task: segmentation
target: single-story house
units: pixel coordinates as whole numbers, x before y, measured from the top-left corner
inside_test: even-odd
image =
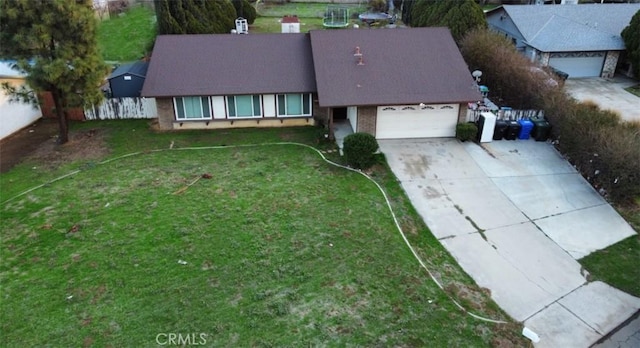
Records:
[[[313,124],[321,122],[331,127],[334,119],[348,119],[354,131],[371,133],[380,139],[391,138],[454,137],[457,122],[465,122],[467,103],[481,100],[481,95],[448,29],[444,28],[369,29],[319,30],[308,33],[233,35],[167,35],[157,37],[142,93],[143,97],[156,97],[160,129],[226,128],[233,127],[272,127]]]
[[[125,64],[119,66],[112,72],[108,78],[110,89],[110,97],[114,98],[135,97],[140,97],[140,93],[142,89],[148,68],[148,62],[141,61]]]
[[[640,10],[640,3],[630,4],[526,5],[504,5],[491,10],[485,14],[490,28],[503,34],[512,39],[517,48],[533,61],[537,62],[544,66],[550,66],[569,75],[569,78],[590,77],[614,77],[620,53],[626,49],[620,34],[629,23],[633,15]]]
[[[0,87],[0,140],[30,125],[42,117],[42,113],[39,107],[21,102],[11,101],[11,97],[5,93]],[[16,63],[12,61],[2,61],[0,64],[0,84],[5,82],[14,87],[18,88],[25,85],[25,76],[11,67]]]

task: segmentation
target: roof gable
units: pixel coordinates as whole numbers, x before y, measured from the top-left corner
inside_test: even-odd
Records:
[[[108,79],[114,78],[125,74],[137,76],[144,78],[146,75],[148,68],[148,63],[143,61],[138,61],[133,63],[125,64],[119,66],[109,75]]]
[[[640,4],[583,4],[581,5],[503,5],[504,10],[509,16],[528,44],[542,51],[548,52],[559,51],[569,51],[624,50],[624,44],[620,36],[621,31],[628,25],[632,17],[640,8]]]
[[[233,95],[246,94],[314,92],[316,88],[310,44],[306,34],[261,34],[239,35],[225,34],[203,35],[162,35],[157,37],[144,86],[142,92],[142,96],[155,97],[192,96],[199,95]]]
[[[319,30],[310,33],[320,106],[380,105],[395,104],[462,102],[478,100],[480,96],[467,67],[448,29],[444,28],[412,28],[403,29],[356,30],[352,29],[323,31]],[[362,65],[358,56],[354,56],[358,47],[362,57]]]

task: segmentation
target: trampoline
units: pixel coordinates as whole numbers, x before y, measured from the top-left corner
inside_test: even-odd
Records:
[[[343,6],[328,5],[323,20],[323,26],[326,28],[346,28],[349,24],[349,9]]]

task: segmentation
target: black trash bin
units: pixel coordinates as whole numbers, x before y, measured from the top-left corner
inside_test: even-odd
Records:
[[[508,126],[507,122],[503,120],[496,120],[495,128],[494,129],[493,140],[501,140],[505,137]]]
[[[508,140],[516,140],[519,134],[521,129],[521,125],[516,121],[510,121],[509,120],[507,129],[505,135],[505,139]]]
[[[545,141],[549,138],[551,130],[551,126],[547,120],[541,119],[536,119],[532,121],[534,125],[531,135],[536,141]]]

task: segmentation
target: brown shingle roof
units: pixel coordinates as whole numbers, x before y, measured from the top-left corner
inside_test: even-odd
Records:
[[[310,33],[319,102],[320,106],[378,105],[397,104],[466,102],[479,100],[481,96],[475,87],[473,79],[448,29],[444,28],[408,28],[406,29],[355,29],[316,31]],[[359,59],[354,56],[356,46],[360,48],[364,65],[357,65]]]
[[[226,34],[210,35],[163,35],[157,37],[142,93],[145,97],[156,97],[276,93],[315,92],[316,88],[310,42],[307,34],[261,34],[239,35]]]

